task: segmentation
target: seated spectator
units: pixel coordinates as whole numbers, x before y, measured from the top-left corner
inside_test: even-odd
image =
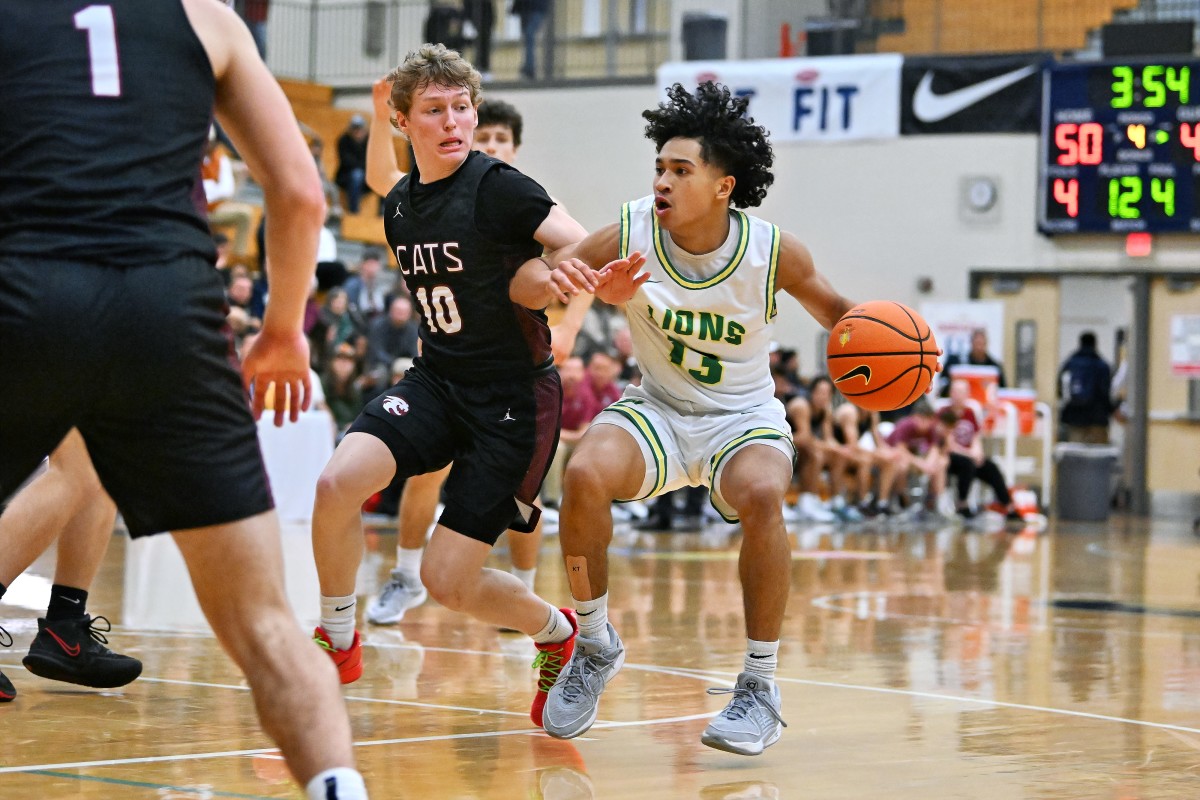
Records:
[[[254,283],[247,273],[231,276],[230,284],[226,292],[227,301],[230,306],[242,309],[251,315],[254,290]]]
[[[833,522],[836,518],[831,509],[820,500],[820,479],[824,463],[824,451],[813,434],[812,408],[807,390],[793,386],[779,370],[778,365],[773,375],[776,379],[776,396],[784,405],[787,418],[792,431],[793,441],[797,455],[797,462],[794,478],[798,484],[799,492],[796,509],[799,519],[817,522]]]
[[[363,252],[356,274],[349,275],[343,286],[349,297],[350,303],[367,322],[371,323],[388,309],[390,294],[395,286],[395,274],[383,269],[384,253],[375,249],[369,249]]]
[[[1013,506],[1009,491],[999,467],[984,453],[980,423],[969,404],[970,386],[965,380],[953,380],[950,387],[950,403],[940,412],[939,417],[948,430],[948,474],[956,478],[956,512],[965,519],[973,518],[977,512],[967,503],[973,481],[979,479],[992,489],[995,499],[991,510],[1004,514],[1011,520],[1020,522],[1021,516]]]
[[[321,383],[328,406],[334,418],[340,437],[363,409],[364,404],[360,380],[359,360],[353,346],[348,343],[342,343],[337,346],[331,359],[321,378]]]
[[[911,413],[898,421],[887,439],[889,446],[903,449],[899,460],[902,470],[902,475],[917,474],[925,476],[928,480],[924,498],[924,509],[928,512],[936,512],[937,499],[945,489],[948,460],[946,453],[944,431],[932,407],[926,399],[922,398],[911,407]]]
[[[829,475],[830,509],[838,519],[851,522],[861,520],[861,515],[853,505],[847,502],[848,488],[852,460],[857,456],[855,450],[838,439],[835,423],[835,400],[837,393],[831,378],[821,375],[813,379],[809,387],[810,425],[815,446],[821,453],[821,461]]]
[[[232,160],[223,145],[217,140],[215,128],[212,128],[200,168],[208,211],[209,227],[231,226],[234,230],[233,254],[238,257],[246,255],[254,216],[250,206],[233,201],[236,189]]]
[[[355,311],[350,307],[346,293],[341,287],[332,290],[326,295],[325,302],[310,332],[310,343],[314,354],[313,359],[319,371],[324,371],[333,353],[339,344],[348,343],[358,352],[362,352],[365,347],[365,325]]]
[[[890,499],[898,488],[897,479],[905,474],[900,469],[901,455],[887,444],[879,429],[880,423],[879,414],[847,402],[836,408],[834,422],[834,434],[845,455],[850,474],[855,479],[858,501],[858,511],[862,516],[871,517],[891,510]],[[872,482],[877,478],[876,488],[872,489]]]
[[[563,474],[568,460],[594,418],[601,409],[592,393],[585,388],[586,376],[583,360],[577,356],[571,356],[564,361],[559,370],[563,393],[561,425],[558,448],[542,487],[541,496],[546,505],[557,508],[561,500]]]
[[[940,393],[942,397],[948,396],[950,383],[953,379],[952,368],[959,365],[982,366],[990,366],[996,368],[998,375],[998,388],[1007,388],[1003,368],[1000,363],[989,354],[987,334],[985,329],[980,328],[972,331],[970,348],[966,354],[952,353],[946,356],[941,379],[942,385]]]
[[[301,127],[305,135],[316,164],[321,181],[326,203],[326,217],[325,226],[335,228],[340,225],[344,212],[342,206],[339,188],[335,182],[329,178],[323,162],[324,148],[323,139],[312,129],[301,122]]]
[[[362,199],[366,189],[365,176],[368,129],[365,118],[360,114],[354,114],[351,119],[347,128],[340,136],[337,143],[338,165],[334,181],[346,194],[346,209],[353,214],[359,213]]]
[[[792,387],[789,391],[794,391],[803,386],[803,381],[799,374],[800,365],[799,356],[795,350],[780,347],[770,353],[770,358],[772,366],[772,373],[778,375],[777,384],[780,378],[785,381]]]
[[[621,396],[624,388],[617,383],[617,378],[620,373],[621,366],[615,354],[611,351],[604,349],[598,349],[592,353],[587,362],[587,374],[586,387],[596,401],[598,411],[617,401]]]
[[[390,386],[390,371],[393,363],[399,358],[415,358],[419,353],[418,346],[419,326],[414,317],[412,299],[406,294],[397,294],[391,301],[386,315],[377,318],[368,326],[365,363],[364,390],[369,400]]]
[[[216,257],[215,266],[219,273],[227,290],[231,279],[230,269],[233,265],[230,259],[231,256],[232,246],[227,236],[223,233],[218,231],[213,233],[213,240],[216,251]]]
[[[621,363],[621,370],[617,379],[626,385],[640,385],[641,379],[641,373],[633,353],[632,337],[627,324],[615,327],[612,341],[614,349]]]

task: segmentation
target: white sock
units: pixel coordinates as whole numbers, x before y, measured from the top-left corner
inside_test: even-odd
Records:
[[[335,648],[341,650],[347,649],[352,645],[355,628],[356,604],[356,598],[353,594],[348,596],[336,597],[321,596],[321,626],[326,632]]]
[[[547,604],[550,611],[549,618],[545,626],[532,637],[534,642],[538,644],[557,643],[562,642],[569,638],[573,631],[571,623],[561,610]]]
[[[313,777],[306,786],[307,797],[311,800],[368,800],[366,788],[361,775],[356,770],[345,767],[339,767],[326,770]]]
[[[515,567],[511,567],[511,573],[522,581],[531,592],[534,590],[534,586],[537,569],[536,567],[526,570]]]
[[[397,555],[396,570],[401,573],[418,581],[420,580],[420,572],[424,547],[420,547],[411,549],[397,546]]]
[[[611,643],[608,633],[608,623],[607,606],[608,596],[607,592],[600,597],[592,600],[575,600],[580,635],[586,638],[599,641],[608,647]]]
[[[779,641],[766,642],[747,639],[747,646],[744,671],[772,680],[776,671],[778,660]]]

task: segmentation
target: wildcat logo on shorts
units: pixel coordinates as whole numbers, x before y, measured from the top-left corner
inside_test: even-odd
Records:
[[[409,405],[402,397],[394,396],[384,398],[383,405],[384,410],[391,414],[398,416],[402,416],[408,413],[409,409]]]

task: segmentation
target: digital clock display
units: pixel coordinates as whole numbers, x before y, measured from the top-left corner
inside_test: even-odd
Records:
[[[1100,62],[1052,65],[1046,68],[1040,149],[1038,228],[1045,234],[1113,232],[1200,232],[1200,61],[1165,62]]]

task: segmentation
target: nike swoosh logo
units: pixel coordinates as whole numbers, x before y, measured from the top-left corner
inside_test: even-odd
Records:
[[[753,659],[763,659],[772,657],[769,654],[761,655],[750,653],[749,657]]]
[[[80,599],[66,598],[62,598],[65,600],[74,604],[78,604],[80,603]]]
[[[942,94],[937,94],[932,91],[933,71],[927,71],[921,79],[913,95],[913,114],[919,120],[926,123],[934,123],[948,118],[1015,83],[1035,73],[1041,68],[1037,65],[1030,65],[1020,69],[991,78],[979,83]]]
[[[70,657],[77,657],[80,653],[80,646],[78,644],[71,646],[66,643],[56,634],[51,630],[47,630],[47,632],[60,646]]]
[[[593,610],[588,612],[577,612],[577,616],[580,617],[584,616],[588,616],[595,613],[596,609]]]
[[[353,607],[354,604],[352,604],[342,607],[335,607],[335,611],[343,611]]]
[[[862,377],[864,380],[864,385],[869,385],[872,373],[870,365],[861,365],[847,372],[835,380],[835,383],[841,383],[856,377]]]

